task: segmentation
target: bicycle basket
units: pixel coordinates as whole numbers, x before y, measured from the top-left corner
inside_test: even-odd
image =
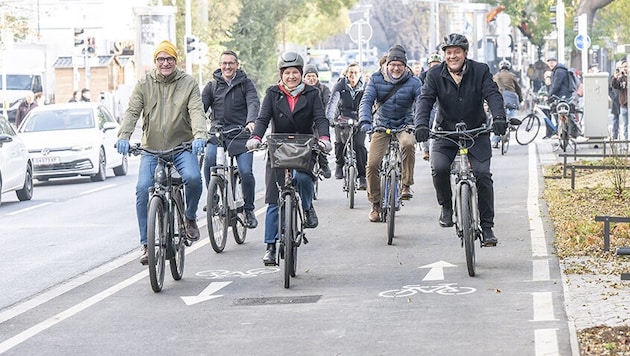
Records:
[[[308,134],[269,134],[267,138],[269,157],[272,168],[286,168],[306,171],[310,170],[312,150],[316,142],[315,136]]]

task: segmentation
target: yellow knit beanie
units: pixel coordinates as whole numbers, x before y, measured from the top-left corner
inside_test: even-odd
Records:
[[[163,40],[165,41],[160,42],[155,49],[154,54],[154,62],[160,52],[164,52],[174,57],[177,62],[177,49],[175,45],[169,41],[167,40]]]

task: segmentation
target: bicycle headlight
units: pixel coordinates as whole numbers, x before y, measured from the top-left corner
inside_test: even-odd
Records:
[[[158,164],[154,173],[154,181],[159,184],[165,184],[167,179],[166,169],[164,165],[162,164]]]
[[[355,121],[354,119],[348,119],[347,122],[349,126],[350,124],[350,126],[354,125]]]
[[[570,111],[570,107],[568,103],[564,102],[557,103],[556,110],[559,115],[568,115]]]

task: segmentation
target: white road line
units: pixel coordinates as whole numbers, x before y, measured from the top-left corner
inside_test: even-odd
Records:
[[[0,343],[0,354],[16,346],[41,332],[103,300],[132,284],[140,280],[148,275],[148,270],[146,269],[141,272],[120,282],[117,284],[67,309],[48,319],[43,321],[24,331]],[[0,314],[0,324],[38,306],[60,295],[80,286],[137,258],[137,252],[132,252],[104,265],[82,275],[62,286],[55,288],[32,299],[17,305],[1,313]],[[192,246],[186,249],[186,256],[209,243],[209,239],[204,239],[197,242]],[[203,219],[198,226],[204,226],[205,219]]]
[[[536,329],[535,332],[535,356],[555,356],[560,355],[558,350],[557,329]]]
[[[22,209],[6,214],[4,215],[9,216],[16,215],[21,213],[33,210],[52,204],[52,202],[47,202],[40,204]]]
[[[552,321],[556,320],[554,314],[552,292],[532,292],[533,300],[533,321]]]
[[[100,191],[112,188],[118,186],[115,184],[112,184],[90,190],[79,193],[79,195],[85,195],[94,193]]]
[[[538,163],[535,144],[528,145],[529,152],[528,156],[529,170],[528,199],[527,197],[528,214],[530,222],[530,231],[532,250],[533,256],[543,257],[548,255],[544,232],[543,223],[540,214],[540,207],[538,201],[539,196],[538,173],[537,167]]]
[[[532,260],[532,281],[549,281],[550,279],[549,261],[545,259],[546,260]]]

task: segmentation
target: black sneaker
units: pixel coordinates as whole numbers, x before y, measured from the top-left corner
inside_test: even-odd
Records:
[[[263,258],[263,262],[265,266],[275,266],[276,264],[276,248],[275,244],[267,243],[267,248],[265,254]]]
[[[496,246],[498,242],[498,241],[492,229],[493,228],[485,227],[487,228],[482,228],[483,244],[483,246]]]
[[[313,206],[310,206],[312,207],[304,212],[305,215],[304,228],[314,228],[318,226],[318,218],[316,214],[315,210]]]
[[[336,166],[335,177],[337,179],[343,179],[344,175],[343,170],[343,166],[339,165]]]
[[[439,220],[439,223],[441,227],[451,227],[455,224],[453,224],[452,214],[453,216],[453,211],[451,207],[446,206],[442,206],[441,212]]]
[[[249,229],[253,229],[256,228],[258,223],[254,213],[252,210],[245,210],[245,214],[246,222],[245,220],[246,225]]]
[[[320,162],[320,166],[323,177],[327,179],[330,178],[332,174],[328,163],[327,161],[323,162]]]

